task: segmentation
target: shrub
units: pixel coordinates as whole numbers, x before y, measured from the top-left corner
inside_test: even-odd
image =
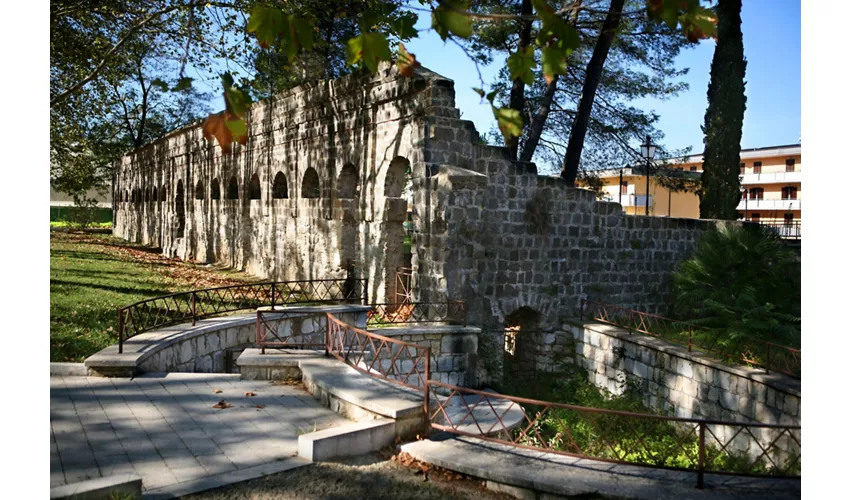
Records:
[[[799,344],[800,304],[800,269],[794,253],[784,243],[775,232],[758,225],[726,225],[703,234],[693,257],[680,263],[673,276],[674,294],[674,316],[690,319],[692,324],[709,329],[729,342],[752,339],[765,340],[789,344]]]

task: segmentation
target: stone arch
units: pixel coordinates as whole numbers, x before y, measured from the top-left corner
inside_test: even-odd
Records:
[[[318,174],[314,168],[308,167],[303,176],[301,190],[301,198],[315,199],[321,197],[321,185],[319,179]]]
[[[195,199],[198,200],[204,200],[205,196],[203,181],[202,180],[198,180],[195,187]]]
[[[166,201],[167,191],[168,188],[167,184],[161,187],[160,192],[160,196],[159,201],[162,202]]]
[[[158,200],[158,194],[156,186],[154,186],[151,193],[151,202],[157,202]]]
[[[185,231],[185,197],[183,183],[182,179],[177,182],[175,201],[175,209],[177,220],[176,237],[180,238],[184,237]]]
[[[351,199],[356,198],[359,190],[359,181],[357,171],[355,167],[349,163],[344,165],[338,178],[338,195],[340,199]]]
[[[150,202],[150,197],[151,193],[150,188],[145,188],[144,193],[144,202],[146,203]]]
[[[221,195],[220,182],[218,178],[214,178],[211,183],[210,194],[210,200],[221,200]]]
[[[286,178],[282,171],[278,171],[274,178],[272,190],[272,199],[284,199],[288,198],[288,187]]]
[[[226,195],[226,199],[230,200],[234,200],[238,199],[238,182],[236,176],[232,176],[228,182],[227,187]]]
[[[259,176],[256,172],[251,177],[249,185],[248,194],[249,200],[261,200],[261,188]]]
[[[535,370],[536,348],[535,337],[539,337],[539,325],[541,316],[539,312],[527,306],[522,306],[505,316],[504,325],[505,343],[504,353],[505,367],[512,376],[520,376],[533,375]]]
[[[128,195],[128,191],[126,190],[124,190],[123,193],[122,201],[124,202],[128,202],[129,200]]]
[[[384,190],[384,196],[391,198],[400,198],[405,195],[405,191],[408,186],[410,164],[408,160],[402,157],[396,157],[390,164],[385,175]]]

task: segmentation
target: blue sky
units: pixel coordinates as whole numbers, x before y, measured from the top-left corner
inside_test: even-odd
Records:
[[[742,147],[746,148],[795,143],[800,139],[800,2],[792,0],[743,0],[742,25],[745,53],[748,63],[746,75],[747,110],[745,114]],[[667,101],[642,100],[633,104],[644,109],[653,109],[661,115],[659,127],[665,135],[664,145],[673,150],[692,146],[695,153],[701,152],[703,137],[700,127],[703,122],[707,101],[706,94],[715,42],[710,40],[682,52],[677,60],[677,66],[691,68],[684,79],[690,86],[689,90]],[[435,32],[420,32],[420,37],[405,45],[409,51],[414,53],[424,66],[455,81],[456,105],[462,112],[462,118],[472,120],[479,132],[486,133],[495,125],[489,105],[470,89],[480,86],[478,75],[473,64],[458,47],[451,42],[444,44]],[[505,64],[503,60],[480,69],[485,83],[493,81],[499,66]],[[430,14],[422,13],[416,28],[430,29]]]

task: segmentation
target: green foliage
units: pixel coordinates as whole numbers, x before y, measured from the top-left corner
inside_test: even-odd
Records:
[[[509,56],[507,60],[507,65],[511,80],[519,79],[529,85],[533,83],[535,76],[533,69],[538,66],[534,56],[534,51],[532,47],[524,47]]]
[[[392,56],[390,51],[388,39],[381,33],[371,32],[373,33],[364,33],[352,39],[348,43],[348,61],[350,65],[360,64],[368,68],[370,72],[374,73],[377,69],[378,63],[382,61],[390,60]]]
[[[441,0],[437,8],[433,10],[432,17],[432,28],[434,28],[444,41],[452,35],[462,38],[469,38],[472,34],[472,25],[470,17],[463,12],[470,6],[468,0]]]
[[[674,311],[678,317],[692,319],[691,323],[704,328],[728,343],[751,339],[771,341],[789,345],[799,345],[800,327],[800,268],[795,256],[776,233],[767,228],[755,225],[726,225],[703,234],[693,257],[680,263],[673,276],[674,294]]]

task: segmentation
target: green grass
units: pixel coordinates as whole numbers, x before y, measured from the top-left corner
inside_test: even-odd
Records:
[[[50,333],[51,343],[50,358],[52,362],[78,362],[105,347],[117,342],[116,309],[140,300],[179,291],[256,279],[241,273],[206,269],[193,264],[167,259],[156,250],[144,248],[107,235],[51,233],[50,268]]]
[[[66,227],[71,228],[75,228],[80,225],[71,222],[65,221],[50,221],[50,227],[64,228]],[[92,222],[86,227],[93,228],[112,228],[112,222]]]

